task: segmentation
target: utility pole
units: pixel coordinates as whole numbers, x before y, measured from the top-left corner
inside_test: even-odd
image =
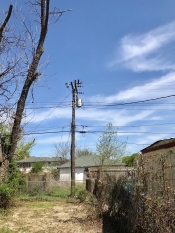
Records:
[[[75,111],[77,106],[78,108],[82,107],[82,101],[78,96],[78,94],[83,94],[82,92],[78,92],[78,88],[82,87],[81,84],[83,83],[78,80],[78,81],[75,80],[74,82],[66,83],[66,87],[69,88],[69,86],[71,86],[72,92],[72,114],[71,131],[71,148],[70,152],[71,158],[71,196],[74,197],[75,195],[75,127],[76,129],[75,122]]]
[[[0,168],[2,166],[3,158],[2,144],[2,140],[1,133],[0,134]]]
[[[1,134],[0,132],[0,167],[2,167],[3,159],[2,145]],[[2,170],[0,170],[0,184],[2,181]]]

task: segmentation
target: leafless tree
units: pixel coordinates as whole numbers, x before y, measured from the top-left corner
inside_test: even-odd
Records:
[[[64,160],[68,160],[70,159],[70,155],[71,145],[69,142],[57,142],[59,143],[55,143],[53,147],[53,154],[54,156],[58,156],[62,158]],[[91,155],[95,155],[95,152],[91,151],[87,146],[81,147],[80,147],[77,145],[76,144],[75,151],[75,157],[87,156]]]
[[[17,61],[15,58],[16,57],[13,52],[14,45],[16,41],[11,41],[13,40],[9,39],[13,37],[11,35],[10,37],[11,31],[10,27],[8,27],[8,24],[12,14],[13,7],[11,4],[7,13],[4,20],[2,22],[0,28],[0,56],[1,60],[0,67],[0,96],[1,100],[0,105],[0,112],[1,122],[7,118],[4,115],[4,113],[7,113],[7,105],[8,107],[7,101],[11,98],[12,94],[12,91],[8,87],[12,85],[12,83],[14,76],[14,71],[16,67]]]
[[[77,157],[86,156],[95,155],[96,153],[91,150],[88,146],[81,147],[77,147],[76,145],[75,156]]]
[[[19,84],[14,89],[18,88],[18,92],[12,98],[16,100],[14,105],[15,111],[10,115],[13,116],[12,127],[10,138],[10,144],[8,152],[1,164],[0,173],[3,167],[7,167],[14,155],[18,140],[20,136],[21,127],[21,123],[23,116],[25,108],[26,101],[32,86],[36,83],[38,79],[41,74],[41,69],[45,63],[40,60],[44,52],[44,43],[48,32],[49,16],[51,21],[57,21],[64,12],[70,10],[60,11],[59,9],[55,8],[53,12],[50,12],[50,0],[28,0],[28,5],[30,8],[30,14],[28,13],[32,18],[28,20],[24,15],[21,10],[15,10],[13,15],[18,21],[20,17],[20,23],[15,25],[15,30],[11,34],[10,38],[4,37],[5,32],[7,29],[7,24],[11,16],[12,6],[9,7],[8,13],[0,29],[0,54],[4,54],[6,56],[10,54],[13,55],[15,54],[12,65],[10,62],[6,62],[6,69],[1,72],[0,78],[0,84],[1,92],[0,94],[4,100],[4,105],[1,107],[5,107],[5,100],[10,100],[12,96],[10,93],[12,89],[7,86],[10,85]],[[1,64],[0,69],[1,71]]]
[[[66,160],[70,159],[70,143],[68,142],[58,142],[60,143],[55,143],[54,146],[53,151],[53,155],[56,156],[60,157],[64,160]]]

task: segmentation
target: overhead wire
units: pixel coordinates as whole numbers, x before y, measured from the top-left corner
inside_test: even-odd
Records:
[[[150,126],[148,127],[153,126],[158,126],[171,125],[175,125],[175,123],[162,123],[158,124],[152,124],[148,125],[150,124],[142,125],[136,125],[132,126],[131,124],[131,126],[127,126],[119,125],[117,126],[113,125],[113,127],[137,127]],[[92,127],[106,127],[106,125],[100,126],[101,125],[96,126],[98,125],[75,125],[77,126]]]
[[[41,121],[36,127],[35,127],[33,131],[39,127],[52,113],[57,109],[55,108]],[[61,103],[70,96],[71,92],[63,99],[63,101]]]
[[[32,130],[30,133],[30,131],[26,133],[26,135],[39,134],[57,133],[64,132],[69,132],[70,130],[49,131],[52,129],[55,129],[60,128],[64,129],[71,126],[68,125],[66,126],[62,126],[46,127],[47,126],[43,127],[45,129],[41,129],[37,131]],[[107,127],[105,125],[101,126],[89,125],[76,125],[76,127],[83,127],[83,129],[84,130],[78,130],[75,132],[83,133],[81,134],[88,133],[92,133],[90,132],[97,133],[102,133],[106,131],[104,130],[97,130],[93,131],[87,130],[85,131],[84,129],[87,128],[103,128]],[[174,125],[175,123],[165,123],[163,124],[154,124],[138,125],[124,126],[120,125],[116,126],[115,125],[112,127],[119,128],[131,128],[148,127],[154,127],[161,126]],[[116,133],[149,133],[151,134],[151,132],[130,132],[132,131],[123,132],[117,131]],[[157,133],[154,134],[163,134],[159,132]],[[172,133],[167,133],[169,134],[171,134]],[[165,134],[167,134],[166,133],[162,133]]]
[[[86,107],[91,106],[97,105],[98,106],[103,106],[107,107],[112,106],[116,106],[129,105],[145,103],[147,102],[154,101],[162,99],[170,98],[171,97],[175,97],[175,94],[171,95],[165,96],[163,96],[155,98],[151,98],[149,99],[136,101],[120,103],[113,103],[97,102],[88,102],[84,103]],[[56,102],[39,102],[39,104],[56,104],[56,106],[48,106],[32,107],[26,107],[26,109],[33,109],[52,108],[64,107],[71,106],[71,101],[69,102],[65,102],[64,104],[66,105],[62,105],[65,99],[67,98],[67,96],[64,100],[58,103]],[[150,104],[167,105],[171,105],[175,103],[159,103],[155,102],[157,103],[152,103]]]
[[[138,131],[134,132],[136,131],[126,131],[128,132],[122,131],[116,131],[115,133],[115,131],[112,133],[121,134],[175,134],[175,133],[169,132],[149,132],[143,131],[145,132],[140,131],[136,132]],[[66,133],[70,132],[70,130],[63,130],[65,131],[61,130],[63,131],[54,131],[38,132],[29,132],[21,133],[21,135],[27,135],[42,134],[50,134],[61,133],[65,132]],[[109,133],[105,131],[83,131],[81,130],[77,131],[77,130],[74,132],[83,134],[88,133],[105,133],[103,132]]]

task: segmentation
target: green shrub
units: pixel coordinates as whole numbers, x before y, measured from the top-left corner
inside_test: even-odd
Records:
[[[54,168],[51,170],[51,174],[52,176],[55,180],[59,180],[60,174],[60,170],[56,168]]]
[[[3,183],[6,184],[13,189],[13,193],[14,195],[18,194],[19,191],[23,190],[26,186],[26,180],[24,174],[21,173],[17,167],[16,161],[12,160],[10,164],[9,163],[8,173],[5,178],[4,177]]]
[[[43,167],[44,163],[42,162],[35,162],[33,165],[31,172],[32,173],[38,173],[42,171],[43,169]]]
[[[9,186],[6,184],[0,184],[0,208],[7,209],[10,205],[12,201],[13,197],[14,190]]]
[[[5,209],[9,207],[12,203],[14,197],[18,194],[20,190],[26,186],[25,182],[25,178],[23,174],[18,170],[16,162],[13,159],[12,161],[9,165],[8,172],[6,176],[4,177],[3,181],[4,182],[0,184],[0,208],[4,208]]]
[[[43,192],[42,189],[41,185],[35,185],[34,187],[30,188],[30,190],[28,192],[29,195],[32,196],[40,196],[42,193]]]
[[[70,193],[70,187],[51,187],[51,188],[47,194],[50,196],[54,197],[67,198],[69,197]]]
[[[75,193],[76,199],[77,197],[80,201],[81,202],[85,201],[88,195],[88,190],[87,192],[84,184],[77,184],[75,189]]]

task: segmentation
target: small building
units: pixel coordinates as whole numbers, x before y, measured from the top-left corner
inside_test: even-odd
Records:
[[[86,180],[87,176],[88,174],[88,176],[93,173],[97,173],[99,167],[101,167],[99,164],[99,157],[96,155],[84,155],[86,156],[82,156],[75,158],[75,181],[78,182],[83,182]],[[70,181],[71,179],[71,162],[68,162],[58,167],[60,171],[60,181]],[[115,163],[108,166],[106,165],[110,171],[113,172],[118,168],[122,169],[122,168],[126,167],[126,164],[119,162],[117,163]]]
[[[17,161],[17,165],[18,165],[20,171],[27,173],[30,172],[34,164],[34,163],[39,162],[43,163],[43,167],[44,167],[46,171],[49,168],[54,168],[54,167],[56,168],[61,164],[64,162],[62,158],[60,157],[38,157],[32,156],[28,158],[27,158]]]
[[[170,138],[168,139],[160,140],[141,150],[142,154],[142,171],[144,171],[147,177],[147,185],[149,189],[153,191],[158,193],[162,193],[167,188],[173,193],[175,189],[175,138]]]
[[[174,151],[175,153],[175,138],[168,138],[170,139],[166,139],[157,141],[149,146],[141,150],[142,154],[161,154],[168,153]]]

